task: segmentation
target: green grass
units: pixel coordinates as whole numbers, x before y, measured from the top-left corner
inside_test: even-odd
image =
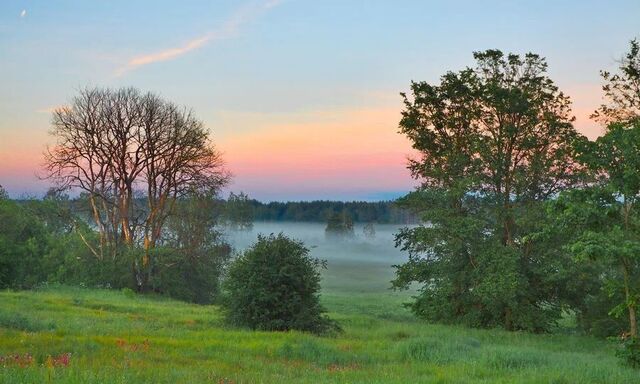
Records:
[[[622,366],[614,356],[613,346],[605,341],[573,335],[538,335],[427,324],[414,318],[400,304],[408,298],[408,293],[396,293],[386,290],[391,273],[388,266],[372,263],[333,262],[325,275],[323,300],[331,317],[340,321],[345,332],[337,337],[320,337],[294,332],[256,332],[225,327],[218,307],[193,305],[158,297],[141,297],[118,291],[57,287],[29,292],[0,291],[0,356],[31,353],[35,362],[25,368],[10,364],[0,368],[0,383],[353,383],[632,383],[640,381],[640,372]],[[48,365],[47,357],[71,352],[71,364],[67,367]]]

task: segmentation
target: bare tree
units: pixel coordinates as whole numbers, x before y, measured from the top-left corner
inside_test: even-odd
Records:
[[[45,152],[46,177],[52,179],[60,187],[78,189],[87,193],[93,219],[100,236],[100,245],[91,251],[101,260],[106,256],[121,257],[121,248],[143,247],[142,257],[133,259],[133,268],[138,287],[144,290],[152,273],[151,263],[152,251],[161,239],[164,224],[173,211],[174,201],[194,191],[215,193],[229,181],[229,174],[225,171],[221,157],[209,138],[209,132],[190,110],[178,106],[151,93],[142,93],[134,88],[112,89],[90,88],[81,90],[68,107],[61,107],[54,111],[51,134],[56,138],[56,144]],[[145,208],[138,207],[136,201],[145,200]]]

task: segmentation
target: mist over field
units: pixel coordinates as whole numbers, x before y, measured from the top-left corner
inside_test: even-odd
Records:
[[[235,252],[241,252],[253,244],[257,239],[258,234],[268,235],[272,233],[277,234],[281,232],[294,239],[302,241],[310,250],[312,256],[327,261],[327,268],[323,273],[323,291],[327,292],[347,290],[347,286],[351,291],[359,292],[386,291],[390,286],[390,281],[395,274],[392,265],[404,263],[407,259],[407,254],[395,247],[394,236],[404,225],[392,224],[375,224],[375,237],[366,237],[363,232],[364,223],[354,223],[354,238],[338,239],[325,236],[325,223],[292,222],[255,222],[251,230],[241,231],[228,231],[226,235]]]

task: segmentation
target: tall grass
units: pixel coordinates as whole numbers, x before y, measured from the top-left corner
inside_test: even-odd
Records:
[[[334,337],[318,337],[297,332],[256,332],[226,327],[217,307],[192,305],[160,297],[133,295],[129,292],[61,287],[55,287],[29,292],[0,291],[0,357],[23,358],[28,353],[33,362],[24,366],[10,362],[0,363],[0,383],[377,383],[640,383],[640,373],[618,363],[612,346],[603,340],[568,334],[540,335],[427,324],[414,318],[401,305],[411,294],[388,292],[380,283],[372,268],[348,268],[343,265],[330,271],[330,288],[323,293],[323,300],[333,318],[341,322],[345,332]],[[71,352],[69,366],[55,364],[55,358]]]

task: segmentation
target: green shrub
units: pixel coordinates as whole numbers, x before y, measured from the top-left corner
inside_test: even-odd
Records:
[[[13,201],[5,199],[0,199],[0,289],[9,288],[29,288],[46,279],[46,273],[41,267],[41,255],[45,253],[49,238],[46,227],[39,221],[37,217],[28,210]]]
[[[640,368],[640,338],[636,337],[629,337],[623,340],[619,348],[616,352],[616,356],[622,359],[624,363],[632,367],[636,368]]]
[[[226,244],[210,245],[203,249],[192,250],[166,247],[160,247],[154,250],[154,273],[150,281],[150,285],[153,291],[181,300],[201,304],[209,304],[218,299],[220,277],[230,254],[230,247]]]
[[[121,291],[126,298],[134,298],[136,294],[135,295],[135,291],[130,288],[126,287],[124,288],[122,288]]]
[[[131,264],[128,258],[107,256],[101,259],[92,254],[82,239],[75,232],[65,235],[57,236],[50,246],[49,252],[43,258],[43,265],[49,265],[46,269],[51,271],[48,275],[48,281],[69,285],[84,287],[121,289],[125,287],[134,288],[134,281],[131,276]],[[86,240],[91,242],[95,245],[98,241],[97,233],[88,231],[84,236]]]
[[[235,260],[230,267],[224,286],[227,296],[223,302],[227,312],[227,318],[231,323],[253,329],[283,331],[292,329],[317,333],[322,333],[338,329],[337,324],[324,316],[325,309],[319,303],[320,278],[320,268],[326,267],[324,262],[309,256],[309,251],[301,242],[287,238],[282,234],[271,236],[259,235],[258,240],[253,246]]]

